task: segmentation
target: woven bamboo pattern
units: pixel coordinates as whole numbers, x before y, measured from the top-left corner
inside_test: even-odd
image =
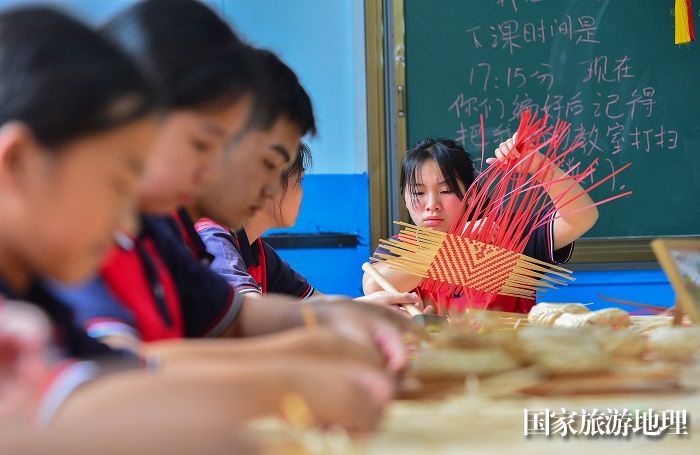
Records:
[[[427,283],[438,284],[442,283],[489,293],[528,298],[533,298],[537,290],[542,290],[564,284],[563,280],[550,275],[555,275],[566,280],[571,280],[570,271],[491,244],[451,234],[398,222],[403,228],[397,239],[382,240],[379,245],[391,254],[375,253],[375,259],[382,260],[395,269],[423,277]]]

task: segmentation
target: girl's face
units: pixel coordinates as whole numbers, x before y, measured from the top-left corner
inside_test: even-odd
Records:
[[[242,132],[251,106],[251,99],[247,97],[223,110],[181,110],[170,113],[165,117],[156,140],[152,157],[141,185],[140,209],[149,213],[168,214],[180,206],[190,205],[198,196],[210,175],[212,165],[220,156],[226,143]]]
[[[292,227],[296,222],[299,213],[303,195],[303,190],[301,181],[291,177],[287,190],[278,205],[279,209],[277,221],[279,225],[276,227],[283,228]]]
[[[156,120],[147,118],[105,132],[79,138],[54,150],[48,150],[37,143],[29,130],[21,124],[5,124],[0,132],[0,209],[4,211],[0,229],[4,241],[2,259],[5,274],[13,274],[20,287],[21,280],[36,274],[73,284],[86,279],[98,269],[107,251],[112,245],[114,231],[135,224],[138,183],[146,165],[156,131]]]
[[[303,190],[300,179],[298,181],[296,176],[290,176],[289,185],[286,191],[282,192],[276,197],[269,200],[259,214],[255,216],[255,220],[259,219],[266,229],[292,227],[296,222],[299,212],[303,195]]]
[[[438,165],[434,160],[428,159],[416,170],[416,188],[407,187],[404,191],[404,199],[411,218],[416,225],[422,227],[429,227],[444,232],[448,231],[461,203],[461,199],[447,185]],[[463,193],[465,189],[460,181],[460,188]]]

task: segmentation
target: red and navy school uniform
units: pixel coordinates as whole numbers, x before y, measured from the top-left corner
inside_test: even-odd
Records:
[[[569,261],[573,252],[574,242],[554,251],[553,232],[553,221],[539,227],[533,232],[524,249],[523,254],[542,261],[553,264],[563,264]],[[489,309],[494,310],[528,314],[536,300],[502,295],[498,295],[489,305]],[[454,304],[460,308],[467,308],[471,307],[467,300],[467,296],[461,291],[450,294],[443,292],[427,292],[417,289],[413,290],[423,299],[442,304],[447,303]],[[390,254],[387,250],[380,247],[375,252]]]
[[[124,358],[134,360],[134,356],[128,352],[114,349],[89,336],[77,321],[74,313],[69,305],[56,296],[42,280],[34,279],[27,292],[22,295],[15,294],[4,281],[0,278],[0,304],[5,300],[21,300],[36,306],[45,312],[51,322],[53,331],[52,336],[53,344],[60,349],[60,355],[64,357],[71,357],[85,359]]]
[[[240,309],[241,299],[228,282],[194,259],[177,238],[173,236],[167,217],[143,216],[141,233],[137,238],[122,242],[112,250],[100,274],[100,281],[91,284],[92,289],[87,298],[85,288],[82,296],[75,294],[71,300],[78,313],[79,319],[93,336],[122,335],[124,326],[135,328],[135,333],[144,341],[189,337],[193,338],[218,336],[233,322]]]
[[[174,236],[183,243],[190,254],[202,264],[208,267],[212,264],[215,259],[213,255],[208,252],[205,244],[198,234],[195,228],[195,223],[184,208],[180,208],[170,217],[166,218],[167,225]]]
[[[29,424],[43,427],[49,424],[67,398],[82,385],[110,373],[147,367],[145,362],[129,351],[112,348],[87,334],[77,322],[71,309],[52,292],[47,284],[40,280],[33,280],[28,292],[18,295],[11,290],[4,281],[0,279],[0,305],[4,304],[5,300],[20,300],[34,305],[43,310],[50,320],[53,332],[51,338],[51,349],[55,350],[50,360],[54,363],[46,374],[33,397]]]
[[[285,294],[301,299],[309,298],[315,291],[305,278],[291,268],[270,245],[260,238],[251,244],[243,228],[235,233],[209,219],[205,218],[198,221],[194,227],[208,254],[213,258],[210,267],[222,276],[242,293],[253,292],[262,294],[271,293]]]

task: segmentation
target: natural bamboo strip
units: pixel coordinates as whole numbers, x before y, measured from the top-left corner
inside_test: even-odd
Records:
[[[547,275],[547,271],[536,271],[529,269],[524,269],[520,267],[516,267],[513,269],[513,273],[524,274],[526,274],[526,272],[531,272],[537,274],[543,279],[550,279],[551,277]],[[563,286],[569,285],[568,284],[568,283],[564,281],[565,282],[557,283]]]
[[[402,243],[395,241],[389,242],[387,241],[380,244],[382,246],[386,248],[396,248],[414,253],[414,255],[419,256],[424,256],[431,260],[434,255],[437,251],[431,251],[432,254],[425,250],[425,249],[413,247],[414,246],[408,244]]]
[[[553,274],[571,281],[575,281],[575,278],[571,276],[572,271],[567,271],[568,273],[561,272],[557,269],[545,267],[535,263],[528,262],[525,258],[530,259],[528,256],[521,255],[519,263],[515,266],[517,267],[519,266],[531,270],[537,270]]]
[[[556,289],[556,287],[548,283],[547,283],[532,279],[523,279],[515,275],[511,275],[508,279],[509,283],[510,282],[518,283],[528,285],[535,287],[540,287],[538,286],[546,287],[552,289]]]
[[[560,266],[542,261],[525,255],[520,255],[524,262],[525,261],[529,262],[533,264],[544,266],[544,267],[562,272],[567,276],[571,275],[573,272],[570,270]]]
[[[429,269],[429,264],[425,264],[417,263],[409,258],[400,258],[382,253],[375,253],[375,259],[384,259],[383,262],[390,266],[394,265],[398,265],[413,268],[422,272],[420,273],[427,273],[428,267]]]
[[[638,302],[620,299],[610,297],[606,296],[601,293],[598,293],[598,297],[604,300],[612,302],[617,303],[644,308],[652,310],[664,312],[673,310],[672,308],[654,305]]]
[[[546,273],[538,272],[530,269],[516,268],[517,272],[522,275],[533,277],[536,277],[540,279],[546,280],[559,285],[564,286],[568,284],[567,282],[563,281],[547,275]]]
[[[512,291],[508,289],[502,289],[500,292],[501,295],[505,295],[515,297],[528,299],[534,297],[535,293],[520,293]]]

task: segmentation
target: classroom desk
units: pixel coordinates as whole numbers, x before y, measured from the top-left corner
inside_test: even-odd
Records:
[[[378,432],[362,439],[351,439],[341,432],[326,434],[315,431],[296,430],[278,420],[270,419],[254,423],[254,429],[271,453],[328,454],[402,454],[479,454],[538,455],[551,453],[573,455],[632,454],[636,455],[657,454],[700,454],[700,363],[687,365],[650,361],[617,359],[612,371],[592,375],[548,380],[536,375],[533,388],[526,385],[532,372],[527,368],[504,373],[505,383],[484,379],[453,383],[441,389],[438,383],[420,388],[411,395],[410,388],[403,388],[402,397],[414,396],[412,400],[395,400],[389,407]],[[524,436],[524,409],[539,411],[547,409],[557,412],[562,408],[571,411],[641,410],[686,410],[688,435],[667,434],[660,438],[637,433],[626,437],[612,436],[578,436],[566,438],[559,436]],[[673,318],[669,316],[634,316],[631,321],[634,326],[651,330],[669,327]],[[500,313],[502,323],[516,328],[524,315]],[[580,395],[562,395],[576,389]],[[553,390],[558,390],[560,395],[553,395]]]
[[[468,398],[433,404],[417,403],[398,403],[391,408],[383,429],[370,441],[368,453],[428,453],[435,454],[466,453],[540,454],[545,453],[589,454],[594,451],[605,453],[621,452],[638,454],[667,453],[700,453],[700,434],[695,434],[700,428],[700,393],[684,395],[644,396],[614,396],[511,399],[494,401]],[[696,419],[689,418],[688,436],[681,438],[669,435],[659,441],[638,435],[627,438],[603,438],[577,437],[563,439],[559,436],[546,437],[542,436],[525,437],[523,433],[524,427],[523,408],[558,410],[563,407],[568,410],[619,409],[686,409]]]
[[[591,455],[616,453],[623,454],[700,454],[700,393],[690,393],[658,395],[610,395],[542,398],[536,397],[492,400],[467,395],[435,402],[415,401],[395,401],[390,407],[377,434],[351,442],[344,434],[332,434],[324,436],[314,432],[303,432],[296,434],[276,421],[258,422],[257,433],[271,453],[344,454],[430,454],[540,454],[556,453]],[[615,437],[577,437],[563,439],[559,436],[524,436],[524,408],[536,410],[548,409],[557,410],[562,407],[569,410],[618,409],[687,409],[687,436],[667,435],[659,440],[638,434],[627,438]]]

